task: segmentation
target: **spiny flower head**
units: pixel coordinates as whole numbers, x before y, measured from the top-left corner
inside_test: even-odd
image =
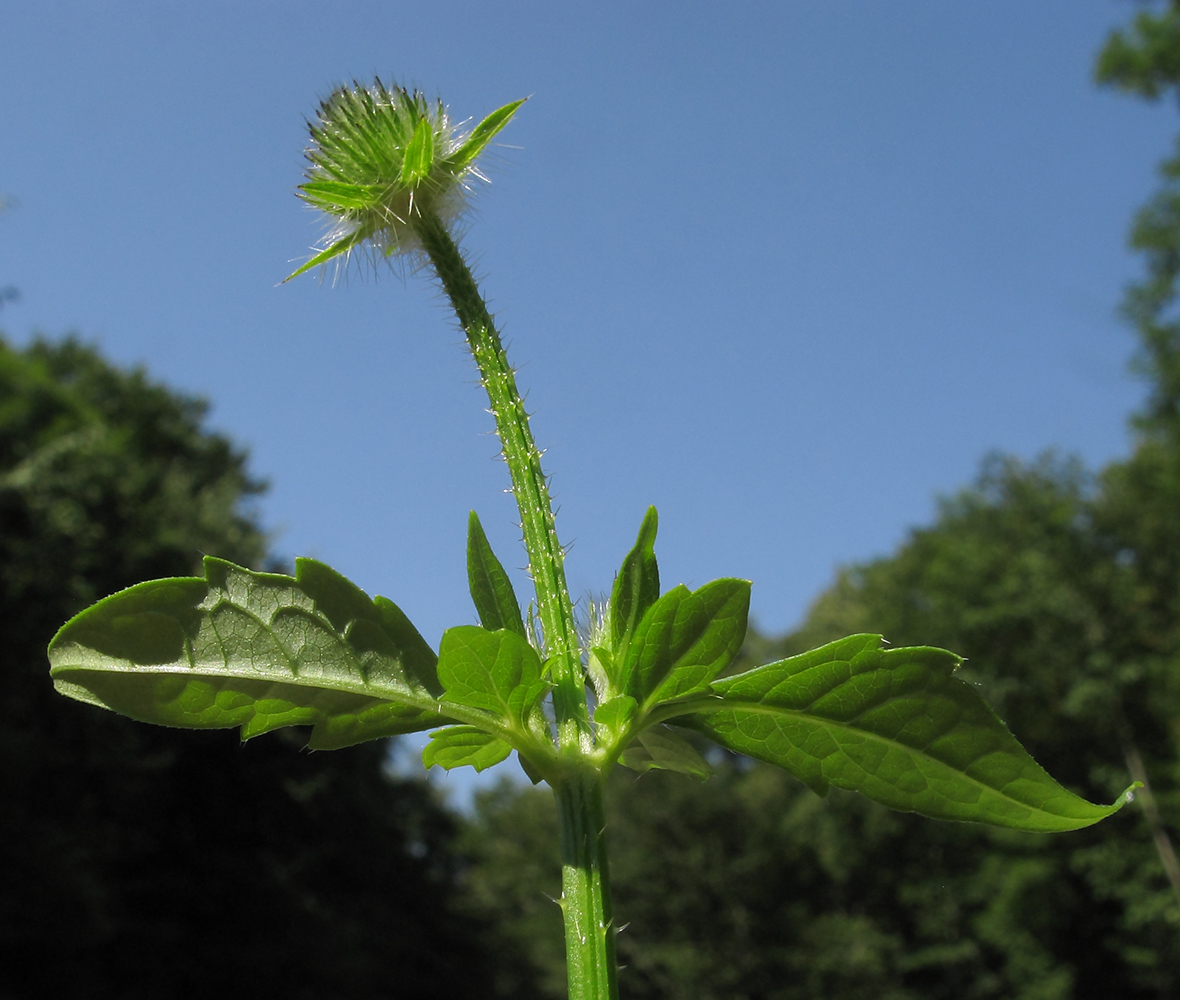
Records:
[[[396,85],[388,89],[378,78],[372,86],[340,87],[320,104],[315,120],[308,123],[312,143],[306,154],[309,162],[305,182],[297,188],[300,198],[329,216],[331,227],[323,241],[324,249],[286,278],[290,279],[332,259],[365,248],[384,257],[418,250],[416,226],[424,217],[433,216],[449,226],[461,215],[470,179],[485,179],[474,163],[493,137],[507,124],[524,100],[515,101],[489,114],[468,136],[457,133],[441,101],[430,102],[423,94]]]

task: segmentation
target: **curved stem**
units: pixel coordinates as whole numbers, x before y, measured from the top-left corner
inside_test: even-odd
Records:
[[[558,770],[554,790],[558,805],[562,860],[562,898],[570,1000],[617,1000],[617,971],[602,796],[602,775],[584,760],[593,750],[593,740],[572,606],[564,573],[564,554],[557,537],[548,485],[519,390],[495,325],[458,246],[436,216],[424,215],[416,227],[425,250],[457,314],[487,391],[519,510],[553,681],[558,746],[571,766]]]
[[[547,482],[519,390],[492,318],[458,246],[436,215],[424,214],[415,227],[426,252],[456,312],[487,392],[521,517],[521,524],[554,684],[554,704],[560,749],[571,752],[591,749],[592,737],[573,611],[564,572],[564,554],[557,537]]]

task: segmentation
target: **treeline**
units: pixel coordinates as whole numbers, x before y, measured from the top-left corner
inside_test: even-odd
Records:
[[[152,383],[142,372],[121,372],[75,341],[37,342],[18,352],[0,340],[0,996],[7,1000],[204,998],[224,993],[311,1000],[531,995],[508,952],[485,945],[484,926],[458,906],[457,823],[422,782],[390,778],[385,744],[373,743],[331,753],[301,753],[302,735],[290,729],[243,745],[234,731],[194,732],[151,727],[60,697],[49,682],[44,646],[64,620],[100,597],[146,579],[199,573],[202,552],[259,567],[267,545],[249,504],[263,486],[247,474],[244,455],[225,438],[202,429],[203,405]]]

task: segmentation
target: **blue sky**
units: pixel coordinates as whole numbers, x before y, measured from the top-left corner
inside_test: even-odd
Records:
[[[402,606],[433,644],[446,626],[473,621],[464,575],[465,514],[474,507],[506,565],[524,564],[504,471],[458,330],[425,277],[382,275],[331,288],[311,278],[277,286],[321,230],[292,194],[301,177],[305,119],[336,82],[379,74],[441,96],[460,120],[530,95],[490,159],[466,240],[509,343],[553,480],[573,593],[605,592],[648,504],[660,508],[659,554],[665,583],[701,584],[721,575],[753,579],[754,620],[773,633],[795,624],[838,565],[886,553],[933,513],[934,498],[968,483],[988,449],[1030,457],[1052,446],[1097,464],[1126,452],[1125,417],[1142,395],[1124,368],[1134,340],[1115,315],[1122,288],[1139,270],[1124,241],[1131,214],[1148,197],[1176,126],[1174,112],[1094,89],[1091,64],[1106,34],[1136,9],[1116,0],[994,0],[986,4],[858,0],[758,3],[312,2],[88,3],[4,4],[0,49],[0,190],[18,203],[0,218],[0,280],[23,293],[0,317],[11,340],[76,331],[115,359],[212,401],[211,423],[251,450],[253,470],[273,483],[260,511],[281,556],[312,555]]]

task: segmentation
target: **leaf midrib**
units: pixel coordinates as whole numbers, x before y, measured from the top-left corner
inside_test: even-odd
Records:
[[[87,665],[57,664],[50,669],[51,676],[73,673],[99,673],[125,675],[138,673],[155,675],[174,674],[211,682],[215,684],[241,680],[265,683],[276,686],[291,686],[309,690],[330,691],[365,696],[378,701],[402,705],[439,716],[441,726],[452,722],[475,726],[511,743],[514,734],[483,710],[442,699],[436,699],[398,692],[394,695],[373,693],[375,690],[386,691],[366,684],[348,683],[315,683],[296,674],[287,679],[254,675],[229,668],[219,670],[170,664],[158,665],[134,665],[130,668]]]
[[[857,728],[848,723],[807,714],[805,710],[785,708],[726,698],[723,707],[713,707],[697,714],[707,715],[730,711],[743,711],[757,714],[794,716],[817,725],[827,725],[854,732],[891,747],[899,748],[928,760],[961,776],[978,787],[985,789],[1007,801],[1033,812],[1041,812],[1071,820],[1081,817],[1051,810],[1043,806],[1035,806],[1014,797],[1006,791],[987,784],[978,778],[947,763],[922,750],[918,750],[895,739],[878,735],[868,730]],[[1086,802],[1092,808],[1098,810],[1102,808]],[[982,759],[978,755],[971,763]],[[889,704],[887,700],[880,705]]]

